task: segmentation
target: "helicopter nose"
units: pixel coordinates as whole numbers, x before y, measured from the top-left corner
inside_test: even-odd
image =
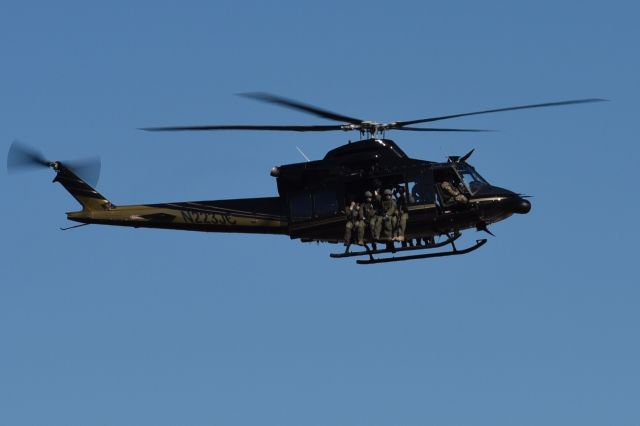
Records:
[[[530,212],[531,208],[531,204],[528,200],[521,198],[519,198],[514,205],[514,212],[520,214],[526,214]]]

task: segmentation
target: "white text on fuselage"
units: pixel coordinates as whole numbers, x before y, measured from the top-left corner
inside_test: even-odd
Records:
[[[181,212],[183,219],[186,223],[199,224],[229,225],[232,225],[236,224],[236,220],[232,218],[231,214],[225,213],[202,212],[200,211],[189,211],[181,210]]]

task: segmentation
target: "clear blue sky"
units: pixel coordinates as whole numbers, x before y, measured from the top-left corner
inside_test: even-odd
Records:
[[[514,112],[461,119],[446,125],[501,130],[485,134],[390,134],[412,157],[439,160],[477,148],[471,162],[493,184],[534,195],[532,213],[494,225],[495,238],[479,251],[463,257],[372,267],[328,259],[335,247],[300,244],[285,237],[188,233],[92,226],[62,233],[66,212],[78,209],[75,202],[60,186],[51,184],[52,171],[0,177],[2,216],[0,247],[0,425],[562,425],[640,425],[640,290],[638,286],[638,104],[640,96],[639,8],[633,1],[552,1],[520,2],[486,0],[446,2],[233,1],[197,2],[3,2],[0,17],[0,149],[4,155],[15,137],[39,147],[49,158],[62,160],[100,154],[104,165],[98,189],[118,204],[276,195],[271,166],[302,161],[296,146],[315,159],[346,141],[346,134],[269,134],[265,133],[151,134],[135,130],[145,126],[206,123],[311,124],[322,120],[234,96],[237,92],[268,91],[367,119],[389,121],[518,104],[601,96],[613,102],[554,109]]]

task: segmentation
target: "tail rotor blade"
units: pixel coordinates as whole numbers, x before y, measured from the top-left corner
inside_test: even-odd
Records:
[[[7,157],[7,169],[9,173],[13,173],[24,170],[45,167],[49,167],[50,163],[39,151],[17,140],[15,140],[11,145]]]
[[[69,162],[64,162],[63,164],[79,177],[91,186],[95,187],[97,184],[99,179],[101,168],[101,161],[99,156],[92,157]]]

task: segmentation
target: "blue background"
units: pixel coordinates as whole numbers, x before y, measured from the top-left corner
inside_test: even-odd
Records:
[[[93,226],[61,233],[66,211],[78,210],[76,202],[58,185],[51,185],[51,170],[1,177],[0,416],[1,425],[202,425],[206,424],[341,425],[535,425],[539,424],[634,425],[640,424],[640,360],[637,263],[637,191],[639,70],[637,7],[632,1],[521,1],[441,2],[240,1],[192,2],[3,2],[0,17],[0,147],[3,154],[16,137],[38,147],[51,159],[62,160],[100,154],[104,165],[98,189],[116,204],[269,196],[277,194],[271,166],[303,161],[295,146],[315,160],[356,134],[245,133],[153,134],[135,130],[143,126],[216,123],[331,124],[315,117],[233,96],[240,91],[269,91],[364,119],[391,121],[520,104],[600,96],[613,102],[472,117],[444,122],[448,126],[501,130],[484,134],[390,133],[411,157],[438,160],[477,148],[470,162],[493,184],[534,195],[532,212],[492,226],[497,236],[478,252],[462,257],[367,267],[327,257],[337,247],[298,243],[285,237],[194,233]],[[469,243],[478,236],[473,230],[463,237]]]

